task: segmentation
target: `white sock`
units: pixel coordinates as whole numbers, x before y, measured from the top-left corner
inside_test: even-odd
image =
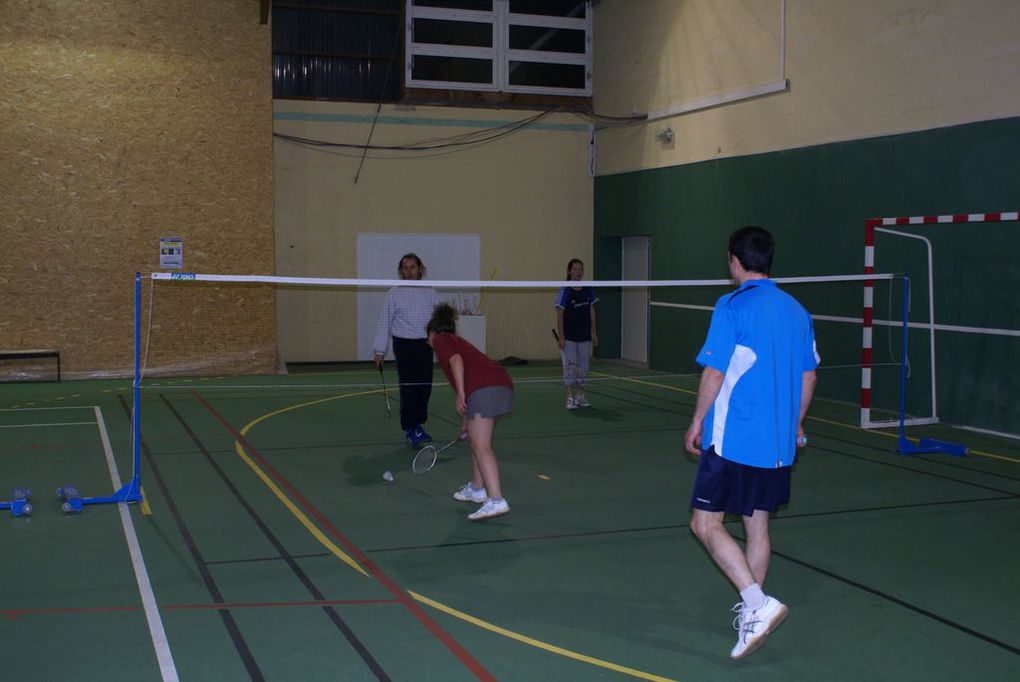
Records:
[[[759,609],[765,604],[766,597],[761,587],[758,583],[753,583],[743,590],[740,591],[741,598],[746,608],[752,611]]]

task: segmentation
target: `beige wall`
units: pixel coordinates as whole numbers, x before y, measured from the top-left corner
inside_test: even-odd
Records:
[[[363,233],[464,233],[481,235],[481,278],[555,280],[564,278],[566,261],[575,256],[590,262],[592,250],[593,180],[589,175],[587,121],[574,116],[558,114],[546,117],[530,128],[480,146],[434,152],[370,152],[355,183],[361,158],[360,149],[314,148],[276,139],[276,234],[278,275],[354,278],[357,274],[357,235]],[[500,122],[523,120],[536,111],[383,106],[372,136],[373,145],[404,145],[422,140],[489,131]],[[343,358],[339,345],[349,345],[354,326],[342,319],[350,315],[351,305],[324,300],[322,294],[306,294],[280,303],[281,328],[305,328],[308,333],[299,348],[282,336],[284,358],[291,362]],[[375,105],[287,101],[276,101],[276,132],[308,138],[360,145],[368,140],[376,110]],[[548,327],[552,309],[551,299],[539,308],[541,338],[535,341],[546,351],[551,345]],[[490,353],[524,355],[530,349],[492,346]],[[494,340],[510,331],[490,326],[489,337]],[[300,115],[309,120],[286,120]]]
[[[60,348],[64,367],[73,376],[94,373],[122,373],[131,367],[133,346],[133,281],[135,271],[148,272],[158,269],[158,239],[163,235],[184,237],[186,270],[209,272],[269,272],[273,270],[270,28],[259,24],[259,4],[251,0],[136,0],[4,0],[0,5],[0,225],[4,246],[0,260],[0,349]],[[248,316],[250,327],[237,331],[255,339],[273,334],[272,306],[261,305]]]
[[[1020,114],[1020,3],[1013,0],[787,0],[785,72],[790,91],[625,128],[600,132],[597,145],[599,174],[658,167],[941,127]],[[595,106],[598,113],[618,115],[656,111],[780,80],[780,0],[602,0],[595,15]],[[670,126],[676,138],[671,145],[657,141],[655,134]]]

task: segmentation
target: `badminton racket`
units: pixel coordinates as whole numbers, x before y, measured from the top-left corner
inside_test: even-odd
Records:
[[[392,416],[391,404],[389,398],[382,365],[380,363],[379,368],[380,377],[385,404],[386,409],[388,418]]]
[[[427,445],[419,450],[412,459],[411,468],[414,474],[421,475],[429,472],[435,465],[439,454],[461,439],[459,437],[439,448],[432,444]]]

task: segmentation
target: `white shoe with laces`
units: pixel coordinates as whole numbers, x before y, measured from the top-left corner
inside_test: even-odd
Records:
[[[503,515],[507,514],[511,510],[504,498],[497,501],[492,499],[487,499],[478,510],[467,516],[468,520],[476,521]]]
[[[733,623],[733,627],[738,633],[737,643],[731,651],[730,657],[734,660],[739,660],[749,655],[758,649],[765,641],[766,637],[777,629],[789,613],[789,608],[773,597],[766,596],[764,604],[757,609],[752,611],[741,602],[735,605],[732,609],[736,614]]]
[[[566,400],[566,404],[565,406],[567,410],[577,410],[578,406],[574,398],[569,396]]]
[[[465,484],[453,494],[455,500],[480,504],[485,502],[488,498],[487,492],[485,488],[475,489],[470,482]]]
[[[574,399],[575,405],[579,408],[583,408],[590,407],[590,404],[585,395],[580,395]]]

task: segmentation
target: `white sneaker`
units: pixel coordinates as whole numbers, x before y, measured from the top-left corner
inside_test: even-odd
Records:
[[[496,501],[491,499],[487,499],[478,510],[467,516],[468,520],[476,521],[503,515],[507,514],[510,510],[508,503],[503,499]]]
[[[585,395],[582,395],[575,398],[574,402],[577,407],[582,408],[590,407],[590,404]]]
[[[731,651],[730,657],[734,660],[739,660],[749,655],[758,649],[764,643],[767,636],[773,632],[781,624],[788,614],[789,608],[774,598],[767,596],[765,602],[758,610],[751,611],[741,602],[732,608],[737,613],[733,623],[734,628],[738,633],[737,643]]]
[[[576,410],[578,406],[574,398],[569,396],[566,400],[566,404],[565,406],[567,410]]]
[[[471,483],[469,482],[465,484],[453,494],[454,499],[462,502],[483,503],[488,499],[487,492],[484,487],[479,490],[474,489]]]

